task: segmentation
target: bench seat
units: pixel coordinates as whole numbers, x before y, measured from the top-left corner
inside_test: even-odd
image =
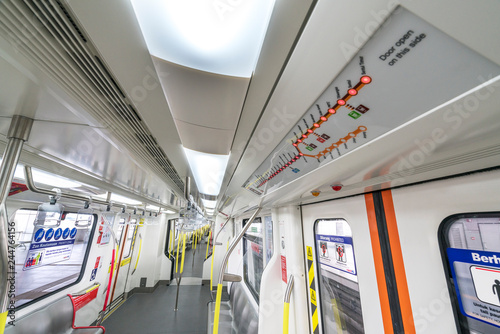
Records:
[[[69,296],[64,297],[33,312],[21,318],[15,320],[14,325],[16,326],[8,325],[5,329],[5,334],[79,334],[105,334],[105,329],[101,326],[74,327],[74,318],[75,314],[73,304]]]

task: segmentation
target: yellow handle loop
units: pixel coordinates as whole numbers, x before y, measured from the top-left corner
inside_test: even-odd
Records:
[[[136,261],[136,263],[134,269],[135,270],[136,270],[139,262],[142,246],[142,239],[141,237],[140,242],[138,254]]]

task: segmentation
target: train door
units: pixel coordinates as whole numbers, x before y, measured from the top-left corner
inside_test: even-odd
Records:
[[[500,171],[496,170],[443,180],[383,192],[383,200],[386,211],[392,211],[392,216],[398,229],[412,310],[414,318],[416,333],[449,333],[474,334],[500,333],[500,250],[500,215],[499,211],[500,187]]]
[[[115,275],[114,282],[111,288],[110,304],[112,309],[119,303],[125,299],[125,291],[127,278],[129,274],[129,269],[131,265],[132,255],[139,226],[139,221],[137,215],[130,215],[122,216],[121,214],[118,226],[117,236],[119,248],[118,249],[115,267]]]
[[[316,334],[320,333],[329,334],[337,333],[348,334],[369,333],[378,334],[384,332],[380,302],[387,296],[379,294],[379,289],[384,293],[385,287],[381,286],[381,278],[376,272],[374,262],[374,251],[380,248],[380,244],[372,245],[372,238],[364,196],[358,196],[349,198],[302,206],[303,233],[304,237],[307,280],[309,287],[308,291],[309,305],[309,320],[311,333]]]

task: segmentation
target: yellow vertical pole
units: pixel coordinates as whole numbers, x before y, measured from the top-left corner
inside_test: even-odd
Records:
[[[208,256],[208,252],[210,244],[211,232],[210,230],[207,243],[206,254],[205,260],[206,260]]]
[[[183,234],[179,233],[177,246],[176,263],[176,273],[178,272],[178,268],[179,256],[180,240],[182,235]]]
[[[194,234],[194,249],[196,249],[197,245],[198,235],[197,230]]]
[[[8,313],[8,311],[6,311],[0,314],[0,333],[3,334],[6,325]]]
[[[213,289],[212,287],[213,279],[213,273],[214,261],[216,245],[215,246],[215,241],[214,239],[214,244],[212,250],[211,270],[210,281],[210,291],[214,290]]]
[[[214,317],[213,334],[218,334],[219,321],[220,309],[221,300],[222,292],[222,284],[218,284],[217,290],[216,305],[215,310]]]
[[[186,240],[186,235],[184,235],[183,242],[183,249],[182,260],[180,272],[182,274],[183,272],[185,256],[186,250],[185,252]]]
[[[286,302],[284,304],[283,324],[283,334],[288,334],[289,330],[289,308],[290,304]]]

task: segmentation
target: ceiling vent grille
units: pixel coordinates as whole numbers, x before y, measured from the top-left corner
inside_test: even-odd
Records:
[[[52,78],[78,101],[97,120],[153,170],[164,176],[182,193],[185,185],[164,152],[145,125],[117,82],[101,60],[95,48],[90,43],[62,3],[58,0],[5,0],[0,3],[0,33],[12,43],[16,49],[32,61],[35,65]]]

